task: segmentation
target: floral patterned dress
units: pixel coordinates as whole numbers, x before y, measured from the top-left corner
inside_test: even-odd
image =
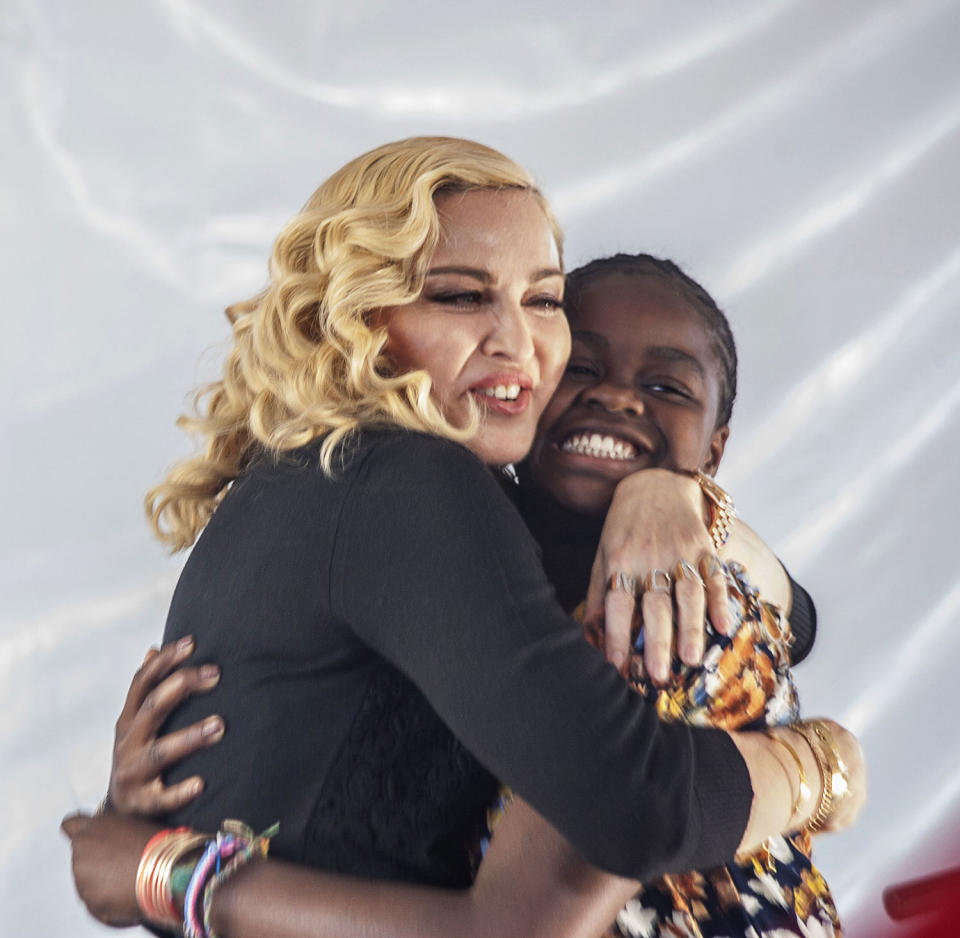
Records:
[[[807,938],[833,938],[842,934],[835,906],[824,879],[812,863],[810,835],[806,831],[770,838],[758,852],[713,870],[667,875],[641,889],[619,914],[616,921],[601,938],[780,938],[797,935]],[[675,661],[668,686],[658,689],[637,678],[630,683],[654,702],[661,719],[726,729],[756,729],[793,722],[799,718],[798,697],[790,671],[788,650],[792,640],[788,621],[778,608],[761,600],[738,565],[731,565],[727,571],[733,627],[727,637],[707,628],[707,651],[700,667],[689,667]],[[505,789],[487,819],[491,832],[512,795]]]

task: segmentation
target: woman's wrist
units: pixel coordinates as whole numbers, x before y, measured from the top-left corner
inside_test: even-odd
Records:
[[[711,477],[699,470],[681,471],[681,474],[693,479],[702,493],[705,513],[704,522],[716,550],[720,550],[728,540],[736,513],[734,502],[731,496]]]

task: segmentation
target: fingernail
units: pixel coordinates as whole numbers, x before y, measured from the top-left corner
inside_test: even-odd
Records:
[[[621,670],[625,661],[625,656],[622,652],[618,651],[611,654],[610,661],[617,670]]]
[[[178,640],[176,646],[176,650],[181,653],[193,647],[193,635],[187,635]]]
[[[661,685],[667,681],[668,672],[667,667],[663,664],[658,662],[651,670],[654,681]]]
[[[199,673],[202,680],[210,681],[220,678],[220,670],[218,666],[214,664],[206,664],[201,667]]]
[[[189,787],[189,793],[193,795],[197,795],[203,791],[204,785],[203,780],[199,778],[196,778]]]
[[[201,732],[204,737],[209,737],[217,735],[223,732],[223,721],[218,717],[211,717],[203,724]]]

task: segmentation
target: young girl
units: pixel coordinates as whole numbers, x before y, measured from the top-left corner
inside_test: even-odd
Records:
[[[564,377],[542,416],[532,452],[520,469],[521,489],[546,492],[567,510],[588,518],[603,518],[618,481],[632,471],[653,466],[715,475],[725,449],[736,388],[736,350],[728,322],[709,294],[673,263],[646,255],[620,255],[591,262],[568,275],[566,305],[572,333],[572,352]],[[825,882],[810,861],[810,837],[805,831],[771,839],[761,851],[720,869],[665,877],[640,891],[621,913],[609,934],[631,938],[674,935],[719,936],[782,934],[840,934],[836,911]],[[636,670],[630,675],[636,689],[654,701],[662,719],[735,729],[794,723],[800,715],[790,671],[791,626],[779,608],[759,599],[742,567],[731,564],[728,574],[735,627],[726,637],[708,628],[708,650],[700,667],[686,667],[677,657],[668,679],[660,686]]]

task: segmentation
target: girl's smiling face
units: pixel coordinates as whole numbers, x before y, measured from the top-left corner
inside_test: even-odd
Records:
[[[699,469],[712,475],[721,461],[729,426],[716,427],[721,391],[721,365],[706,324],[691,303],[659,276],[610,272],[586,283],[574,308],[569,309],[573,343],[569,364],[556,392],[543,413],[527,466],[534,480],[568,508],[581,514],[600,515],[608,509],[616,484],[627,474],[642,468]]]

